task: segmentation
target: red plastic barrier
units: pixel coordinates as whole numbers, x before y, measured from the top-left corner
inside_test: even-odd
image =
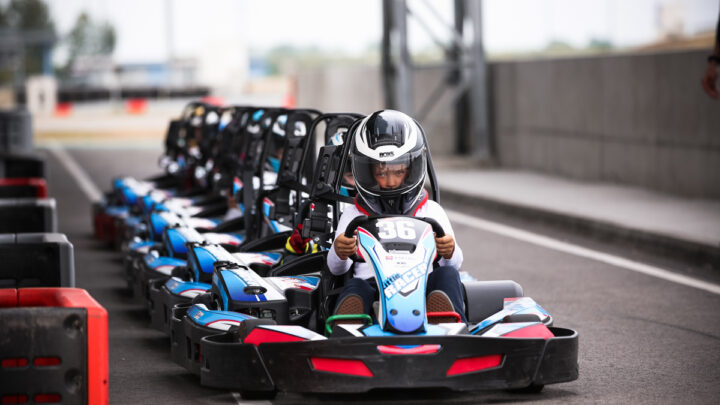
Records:
[[[73,104],[70,102],[61,102],[56,105],[55,112],[54,111],[55,116],[62,117],[66,117],[72,114],[73,108]]]
[[[17,295],[17,289],[0,289],[0,308],[9,307],[16,307],[18,302]]]
[[[147,109],[147,100],[143,98],[135,98],[127,100],[125,107],[127,113],[134,114],[144,114]]]
[[[88,404],[107,404],[109,400],[108,393],[108,329],[107,312],[98,302],[94,300],[86,290],[75,288],[26,288],[22,289],[0,289],[0,309],[14,307],[85,308],[87,315],[87,346]],[[59,363],[61,359],[54,357],[36,357],[33,364],[37,366],[45,366]]]
[[[115,218],[106,214],[103,212],[96,212],[93,217],[94,236],[96,239],[110,243],[114,242],[117,233],[115,223]]]
[[[219,107],[225,105],[225,102],[223,98],[215,96],[206,96],[201,99],[202,102]]]
[[[0,187],[32,187],[36,189],[36,198],[46,198],[48,197],[46,180],[42,178],[0,178]]]

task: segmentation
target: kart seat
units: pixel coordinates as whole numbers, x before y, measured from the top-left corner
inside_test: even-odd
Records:
[[[523,292],[522,287],[517,283],[511,280],[498,280],[494,281],[478,281],[464,282],[465,300],[468,323],[476,323],[503,309],[504,305],[504,299],[508,298],[523,297]]]

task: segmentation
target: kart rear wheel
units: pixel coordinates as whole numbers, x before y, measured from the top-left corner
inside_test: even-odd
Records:
[[[247,390],[243,390],[239,392],[242,398],[242,399],[249,400],[267,400],[274,399],[277,393],[277,390],[267,391]]]

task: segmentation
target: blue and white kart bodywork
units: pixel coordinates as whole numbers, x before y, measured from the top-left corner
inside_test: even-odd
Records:
[[[193,305],[177,306],[173,312],[172,339],[173,360],[201,376],[201,384],[238,390],[247,395],[260,393],[272,396],[277,390],[299,392],[363,392],[378,388],[418,388],[443,387],[461,391],[487,389],[541,387],[545,384],[573,381],[578,376],[577,353],[578,335],[573,330],[551,327],[552,317],[529,297],[523,297],[520,286],[510,281],[488,282],[463,281],[466,297],[468,323],[431,324],[425,307],[427,275],[436,256],[433,231],[442,236],[442,228],[414,217],[364,218],[351,222],[348,231],[358,224],[359,251],[374,270],[380,293],[374,322],[368,315],[353,316],[364,324],[343,323],[348,317],[304,318],[318,314],[311,308],[303,308],[303,315],[293,311],[301,305],[287,305],[288,300],[298,294],[292,289],[284,290],[285,303],[281,305],[264,304],[277,299],[282,302],[280,294],[262,302],[259,293],[282,291],[273,282],[259,277],[247,268],[215,267],[211,292]],[[291,313],[281,313],[280,308],[287,308]]]
[[[197,296],[210,290],[213,271],[216,263],[231,262],[248,266],[257,263],[270,267],[276,265],[281,258],[281,253],[256,253],[246,252],[230,253],[221,246],[204,242],[192,242],[188,244],[187,262],[180,270],[184,271],[171,271],[168,278],[159,278],[151,280],[148,284],[149,294],[147,298],[152,327],[169,334],[172,310],[175,305],[188,303]]]
[[[148,292],[148,284],[150,280],[168,278],[172,273],[172,269],[161,259],[160,251],[164,251],[169,258],[184,259],[187,253],[186,244],[190,242],[203,242],[209,244],[218,244],[233,249],[241,245],[245,240],[245,235],[238,233],[221,233],[205,232],[201,234],[195,230],[195,225],[201,220],[211,221],[203,218],[189,218],[180,216],[173,212],[163,211],[149,213],[148,220],[148,240],[135,240],[129,244],[126,253],[126,269],[128,284],[141,300],[151,299]],[[266,253],[262,252],[248,253],[239,254],[245,264],[250,265],[255,263],[270,267],[274,266],[278,262],[280,255],[272,252]],[[269,234],[277,234],[289,231],[289,227],[274,219],[269,218],[273,202],[266,198],[263,203],[266,228]],[[173,262],[174,266],[184,266],[184,263]]]
[[[432,227],[425,223],[402,218],[387,218],[376,221],[388,249],[367,230],[361,227],[358,228],[358,245],[362,256],[373,268],[380,292],[379,309],[377,316],[377,324],[371,326],[373,335],[387,331],[404,334],[411,333],[429,333],[425,307],[426,299],[425,295],[427,276],[436,257],[436,249]],[[409,241],[417,241],[413,250],[403,249]]]
[[[197,353],[187,357],[187,350],[200,349],[193,344],[204,336],[227,331],[233,326],[240,327],[249,323],[271,324],[280,329],[288,327],[307,336],[318,335],[310,330],[316,326],[320,279],[319,273],[295,276],[261,277],[237,258],[224,256],[228,260],[214,261],[212,279],[207,292],[195,296],[191,303],[175,305],[172,311],[171,335],[173,359],[198,375],[200,370]],[[163,287],[165,297],[178,298],[172,292],[178,292],[185,287],[180,281],[172,277]],[[190,323],[185,323],[179,319],[181,311],[183,318],[191,319]],[[283,325],[275,325],[279,320]],[[195,359],[189,362],[185,359]]]
[[[135,236],[143,234],[144,228],[143,219],[153,211],[169,211],[183,218],[187,225],[197,229],[211,230],[224,221],[222,215],[226,210],[226,198],[219,195],[202,195],[194,197],[178,197],[175,190],[157,189],[153,182],[139,180],[129,177],[114,179],[111,195],[120,196],[116,199],[121,205],[108,205],[104,202],[96,207],[95,217],[102,217],[104,221],[114,223],[113,230],[111,235],[96,235],[99,239],[112,240],[119,248],[125,245]],[[268,170],[263,174],[264,185],[275,184],[278,174]],[[243,182],[235,176],[232,191],[235,196],[243,190]],[[252,180],[255,188],[259,188],[260,182],[257,177]],[[244,213],[244,205],[239,203],[240,213]],[[101,229],[95,233],[104,233]],[[98,219],[96,218],[96,228]]]

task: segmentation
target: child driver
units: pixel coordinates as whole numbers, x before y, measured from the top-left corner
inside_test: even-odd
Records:
[[[333,274],[342,275],[354,267],[353,279],[348,280],[338,299],[334,314],[371,314],[371,306],[378,293],[372,268],[366,263],[354,263],[349,257],[357,251],[356,237],[349,238],[344,235],[345,230],[352,219],[360,215],[398,214],[434,218],[445,230],[445,236],[435,238],[440,265],[430,271],[427,282],[427,312],[457,312],[466,322],[462,287],[458,271],[462,263],[463,257],[460,247],[455,243],[453,230],[445,212],[439,204],[430,200],[424,187],[426,171],[426,147],[420,126],[411,118],[403,113],[391,110],[383,110],[374,113],[364,119],[355,129],[353,150],[350,158],[357,192],[354,206],[347,207],[342,214],[336,232],[336,238],[328,255],[327,264]],[[454,318],[433,318],[429,320],[434,323],[453,322]]]

